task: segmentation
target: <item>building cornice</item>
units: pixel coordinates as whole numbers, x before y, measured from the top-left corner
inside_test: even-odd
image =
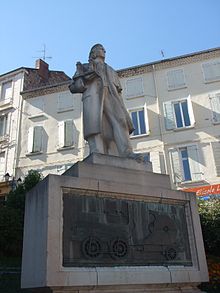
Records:
[[[26,68],[22,67],[14,70],[1,75],[0,76],[0,81],[7,79],[9,79],[21,73],[27,73],[27,72]]]
[[[149,63],[141,65],[123,69],[117,71],[119,76],[119,77],[123,78],[124,77],[130,77],[134,76],[139,75],[157,70],[167,69],[167,68],[180,66],[188,64],[207,60],[220,57],[220,48],[214,48],[216,49],[212,49],[204,51],[194,53],[180,56],[168,59],[166,59]]]

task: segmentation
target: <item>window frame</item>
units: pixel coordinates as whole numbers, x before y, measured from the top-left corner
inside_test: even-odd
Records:
[[[8,137],[8,127],[9,119],[8,114],[2,114],[4,115],[0,115],[0,119],[3,118],[3,132],[2,136],[0,133],[0,140],[4,139],[7,135]]]
[[[150,134],[149,125],[147,110],[146,104],[144,104],[144,106],[137,107],[133,108],[129,108],[129,110],[128,110],[133,124],[134,124],[132,118],[132,114],[130,113],[134,112],[138,112],[143,110],[144,118],[144,124],[146,132],[147,133],[142,133],[134,135],[136,134],[132,133],[130,136],[131,139],[136,138],[142,137],[144,136],[148,136]],[[140,122],[138,124],[139,126]],[[139,118],[138,120],[139,121]]]
[[[184,130],[193,128],[194,126],[195,128],[195,119],[192,104],[191,96],[189,94],[189,96],[182,98],[168,101],[163,103],[163,104],[164,126],[167,131],[171,130],[176,131]],[[174,105],[180,103],[184,102],[185,100],[187,103],[187,111],[189,118],[190,125],[188,126],[177,127],[177,122],[175,110]],[[185,126],[185,121],[184,124]]]
[[[43,152],[43,126],[41,125],[37,125],[30,127],[28,130],[28,148],[27,153],[26,155],[28,156],[40,154]],[[40,134],[39,141],[40,139],[40,148],[38,150],[34,150],[36,135],[37,132],[36,131],[37,128],[39,128]]]
[[[74,123],[73,119],[65,119],[67,120],[59,121],[58,124],[58,150],[63,150],[70,149],[75,147],[75,143],[74,128]],[[66,126],[68,122],[71,122],[72,128],[72,144],[70,145],[66,145]]]
[[[0,168],[3,168],[1,169],[3,170],[0,169],[0,181],[3,181],[4,180],[4,176],[6,172],[5,173],[5,169],[6,165],[5,167],[6,159],[6,153],[5,151],[1,151],[0,154]],[[2,163],[3,161],[3,165]]]
[[[9,79],[11,80],[3,81],[1,84],[0,98],[0,102],[6,101],[5,102],[8,100],[11,101],[13,96],[13,80]],[[4,97],[3,99],[3,89],[5,84],[9,84],[7,83],[11,83],[11,88],[10,86],[11,90],[11,96],[7,98]]]
[[[199,182],[203,181],[203,174],[201,164],[201,158],[200,151],[198,145],[199,144],[188,144],[186,145],[182,145],[173,147],[168,150],[170,162],[172,178],[174,184],[179,185],[190,183]],[[184,169],[184,165],[183,161],[185,161],[182,155],[181,151],[186,149],[187,153],[187,158],[190,175],[190,179],[185,178],[187,177]],[[196,160],[194,162],[193,158],[194,160],[196,156]],[[180,172],[180,174],[177,173]]]
[[[220,124],[220,96],[220,92],[217,92],[217,93],[209,95],[210,104],[212,112],[212,118],[211,116],[212,122],[215,125]],[[214,101],[215,99],[217,100],[218,98],[218,105],[216,108],[216,105]],[[219,112],[216,112],[217,111],[219,110]],[[217,109],[218,107],[219,109]],[[216,115],[214,114],[216,113]]]

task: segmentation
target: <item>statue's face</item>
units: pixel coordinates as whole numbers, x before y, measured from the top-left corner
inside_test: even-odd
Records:
[[[97,46],[95,49],[95,53],[96,57],[102,57],[104,59],[105,58],[105,54],[106,52],[103,46]]]

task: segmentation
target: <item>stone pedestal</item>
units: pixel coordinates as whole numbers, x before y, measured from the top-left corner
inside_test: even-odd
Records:
[[[168,175],[155,174],[151,172],[152,168],[151,164],[140,164],[130,159],[119,158],[97,154],[93,154],[83,161],[74,165],[61,176],[49,175],[32,190],[26,197],[24,238],[22,268],[22,288],[33,288],[37,292],[76,293],[103,292],[107,293],[150,292],[201,292],[196,288],[199,283],[208,281],[208,273],[195,194],[171,190]]]

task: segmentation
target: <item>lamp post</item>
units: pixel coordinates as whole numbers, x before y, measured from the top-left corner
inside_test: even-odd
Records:
[[[19,178],[16,180],[14,176],[10,176],[11,175],[7,172],[4,177],[5,177],[5,182],[8,182],[8,184],[11,188],[12,191],[14,191],[18,185],[20,185],[22,182],[21,178]],[[12,177],[12,180],[10,181],[9,182],[10,177]]]

